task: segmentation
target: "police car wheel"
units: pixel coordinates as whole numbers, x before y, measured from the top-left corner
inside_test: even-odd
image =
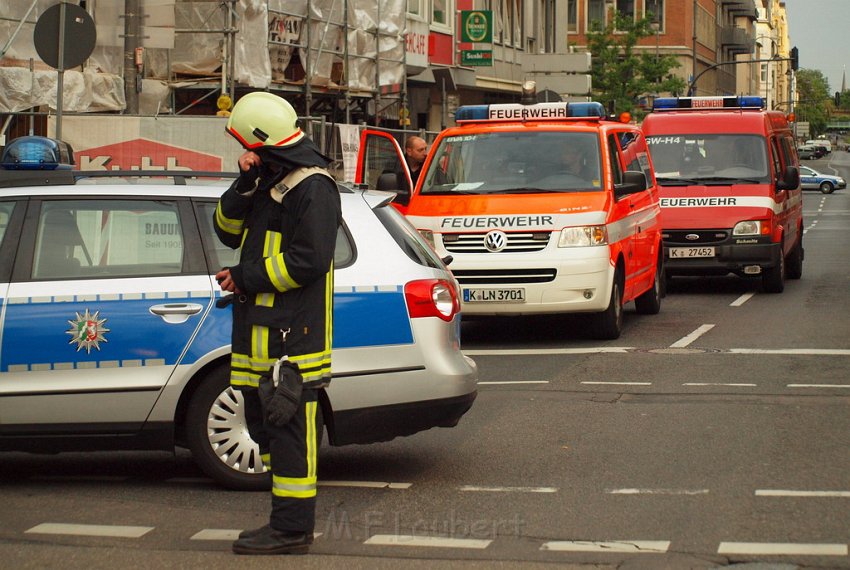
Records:
[[[622,280],[619,268],[615,273],[608,308],[604,311],[595,315],[594,329],[593,332],[596,339],[603,340],[614,340],[620,337],[622,329],[623,317],[622,294]]]
[[[249,436],[244,419],[243,399],[241,393],[232,389],[229,384],[229,372],[227,367],[219,367],[207,374],[193,395],[186,416],[186,440],[194,459],[206,474],[220,484],[233,490],[269,490],[269,474],[265,472],[258,447]]]
[[[828,182],[823,182],[820,186],[820,191],[824,194],[831,194],[834,190],[833,185]]]

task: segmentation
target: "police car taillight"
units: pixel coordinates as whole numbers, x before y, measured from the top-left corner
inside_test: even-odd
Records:
[[[653,103],[653,111],[690,110],[707,110],[718,109],[722,110],[737,109],[765,109],[764,99],[759,96],[718,96],[716,97],[672,97],[656,98]]]
[[[74,164],[73,151],[68,143],[55,139],[38,136],[25,136],[11,140],[5,148],[0,159],[0,167],[7,170],[71,170]]]
[[[601,119],[606,117],[605,109],[600,102],[550,102],[526,105],[516,104],[472,105],[459,107],[454,115],[457,123],[472,122],[503,121],[536,121],[574,119]]]
[[[409,316],[413,318],[430,317],[437,317],[449,323],[460,310],[460,304],[457,292],[453,284],[446,280],[438,279],[414,280],[406,283],[404,289],[405,296],[407,303]]]

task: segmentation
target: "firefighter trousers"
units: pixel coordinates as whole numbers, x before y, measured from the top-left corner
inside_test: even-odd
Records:
[[[255,388],[243,389],[246,422],[250,436],[258,445],[265,465],[272,473],[272,498],[270,526],[278,531],[312,533],[314,529],[317,487],[317,455],[322,439],[324,424],[318,398],[319,389],[303,389],[298,411],[288,424],[282,427],[276,427],[264,424],[258,392]]]

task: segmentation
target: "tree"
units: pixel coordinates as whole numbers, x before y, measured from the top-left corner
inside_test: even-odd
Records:
[[[795,111],[798,121],[809,122],[810,138],[814,138],[825,132],[827,123],[830,113],[834,107],[833,95],[831,94],[828,81],[820,70],[808,69],[799,69],[796,74],[798,101]]]
[[[591,73],[594,99],[616,113],[627,111],[635,115],[639,114],[637,107],[639,98],[650,93],[681,93],[686,87],[685,81],[669,72],[680,65],[674,56],[658,54],[654,52],[642,51],[636,53],[634,49],[640,39],[654,35],[652,14],[640,19],[634,19],[613,11],[614,16],[604,29],[587,34],[587,47],[591,54]]]

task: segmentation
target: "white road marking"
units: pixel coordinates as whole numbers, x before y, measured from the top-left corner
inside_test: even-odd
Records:
[[[726,352],[737,354],[762,354],[785,355],[820,355],[843,356],[850,356],[850,349],[823,349],[801,348],[767,349],[735,348],[729,348]]]
[[[194,540],[223,541],[232,541],[238,539],[238,536],[242,531],[238,529],[205,529],[198,532],[189,539]]]
[[[743,305],[746,301],[753,297],[755,293],[751,292],[750,293],[746,293],[742,295],[730,304],[730,306],[735,307]]]
[[[718,549],[718,554],[778,555],[844,556],[848,555],[848,548],[846,544],[800,543],[760,543],[738,542],[721,542]]]
[[[652,495],[704,495],[709,493],[709,489],[658,489],[636,488],[624,488],[620,489],[609,489],[605,492],[609,494],[632,495],[639,495],[643,494]]]
[[[788,384],[787,387],[792,388],[850,388],[850,385],[832,384]]]
[[[243,531],[240,529],[203,529],[191,537],[190,540],[226,541],[232,541],[238,539],[238,535]],[[313,538],[316,539],[320,537],[323,533],[314,533]]]
[[[550,381],[500,381],[480,382],[479,380],[478,385],[497,385],[520,384],[548,384]]]
[[[719,383],[697,382],[691,383],[683,383],[682,386],[713,386],[736,387],[755,387],[758,385],[754,383]]]
[[[612,381],[582,381],[581,384],[596,385],[632,385],[649,386],[653,384],[650,382],[624,382]]]
[[[762,489],[754,491],[756,496],[771,497],[804,497],[808,498],[813,497],[850,498],[850,491],[810,491],[788,490],[778,490]]]
[[[634,349],[634,347],[592,347],[588,348],[570,348],[548,349],[463,349],[462,352],[467,355],[473,356],[502,355],[514,355],[518,356],[535,355],[577,354],[618,353],[626,353]]]
[[[670,348],[683,348],[688,346],[698,338],[716,326],[713,324],[703,324],[691,333],[670,345]]]
[[[369,488],[407,489],[411,487],[412,483],[375,482],[371,481],[349,481],[340,480],[336,481],[318,481],[317,486],[336,487],[346,487]]]
[[[123,538],[139,538],[154,529],[154,527],[130,526],[105,525],[72,524],[54,523],[42,523],[26,531],[25,533],[63,535],[92,536],[114,537]]]
[[[493,540],[477,539],[470,539],[450,538],[426,536],[402,535],[374,535],[366,540],[364,544],[388,546],[407,546],[430,547],[456,548],[475,549],[486,549]]]
[[[542,550],[572,552],[601,552],[624,553],[665,553],[669,549],[670,541],[619,540],[617,541],[553,541],[544,543],[540,549]]]
[[[556,487],[525,487],[493,486],[482,486],[467,485],[459,487],[459,491],[482,492],[512,492],[535,493],[556,493],[559,489]]]

